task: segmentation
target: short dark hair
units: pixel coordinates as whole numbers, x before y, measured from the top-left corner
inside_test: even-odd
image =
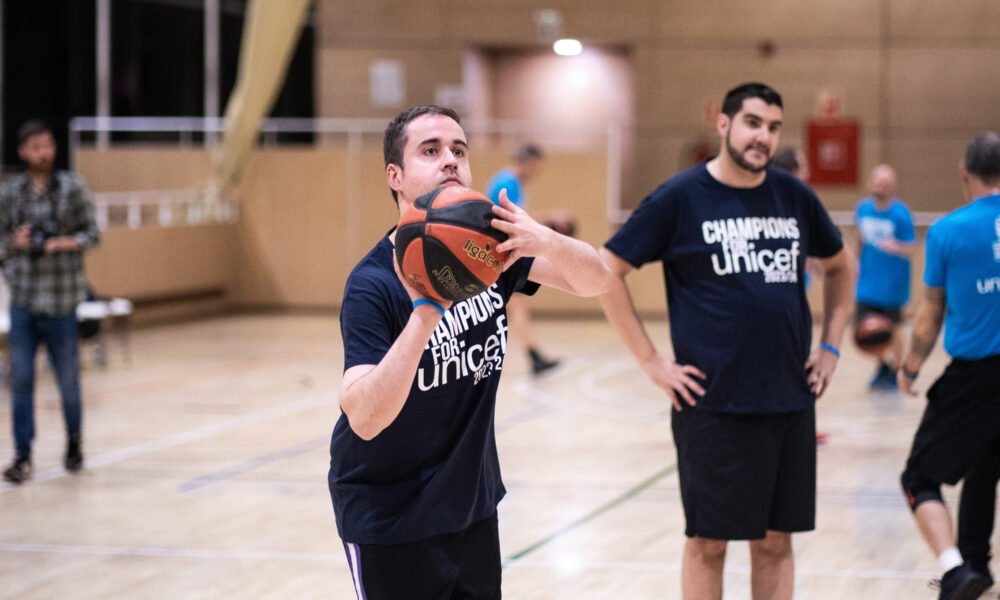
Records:
[[[796,174],[801,166],[798,160],[797,153],[795,149],[791,147],[783,147],[776,151],[771,161],[772,166],[792,174]]]
[[[430,114],[446,116],[461,124],[459,115],[452,109],[435,105],[420,105],[408,109],[396,115],[385,129],[383,140],[383,149],[385,165],[394,164],[402,167],[404,149],[407,142],[407,127],[409,123],[419,117]],[[391,190],[392,196],[398,204],[398,196],[396,190]]]
[[[764,101],[766,104],[773,105],[783,108],[783,102],[780,94],[768,85],[756,82],[749,82],[736,87],[727,92],[721,107],[721,112],[731,118],[741,111],[745,99],[758,98]]]
[[[538,145],[529,143],[521,146],[514,155],[514,161],[521,162],[529,160],[539,160],[543,158],[543,153],[541,149]]]
[[[23,144],[29,138],[39,134],[46,133],[52,134],[53,132],[52,128],[44,121],[37,119],[33,119],[22,124],[18,131],[18,145]]]
[[[965,169],[972,175],[979,179],[984,183],[990,185],[1000,182],[1000,134],[995,131],[987,131],[974,135],[967,147],[964,160]]]

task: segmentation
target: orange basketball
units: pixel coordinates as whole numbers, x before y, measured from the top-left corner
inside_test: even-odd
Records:
[[[854,340],[859,349],[866,353],[879,356],[887,349],[891,341],[895,327],[893,322],[886,316],[876,313],[870,313],[861,319],[856,326],[854,332]]]
[[[491,227],[493,203],[480,192],[461,186],[447,186],[435,190],[417,198],[413,204],[402,211],[395,239],[395,255],[403,275],[424,295],[440,301],[460,301],[478,294],[497,281],[507,254],[495,251],[496,245],[506,240],[507,235]]]

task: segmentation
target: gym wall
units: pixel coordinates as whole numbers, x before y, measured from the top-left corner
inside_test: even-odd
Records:
[[[399,218],[386,185],[381,151],[372,148],[355,155],[341,149],[276,149],[255,151],[240,189],[240,219],[233,225],[198,225],[135,229],[112,228],[104,232],[102,245],[87,257],[88,276],[100,294],[127,297],[159,307],[158,313],[172,316],[200,314],[208,308],[338,308],[349,270]],[[602,153],[549,153],[544,170],[530,190],[531,209],[541,214],[558,209],[573,213],[578,222],[578,237],[598,247],[610,234],[605,208],[606,160]],[[83,149],[78,154],[77,167],[94,191],[177,189],[197,185],[210,162],[205,151],[144,148],[126,148],[109,150]],[[594,315],[600,310],[595,300],[577,298],[547,289],[539,294],[538,311]],[[483,189],[490,175],[510,161],[505,151],[485,151],[473,158],[474,188]],[[639,285],[636,300],[642,310],[662,315],[664,303],[661,285]],[[656,268],[644,270],[637,278],[658,277]]]
[[[623,205],[632,206],[684,163],[684,148],[707,131],[702,119],[706,101],[719,100],[726,89],[747,80],[763,80],[784,94],[786,123],[782,142],[802,146],[805,140],[804,122],[814,114],[819,91],[830,88],[841,95],[844,115],[861,121],[860,185],[819,189],[829,209],[849,210],[863,194],[866,175],[875,164],[886,161],[898,169],[902,196],[914,210],[945,211],[961,203],[955,167],[969,135],[978,130],[1000,127],[996,107],[1000,83],[994,72],[1000,61],[1000,4],[993,0],[969,0],[957,4],[947,0],[848,0],[812,4],[795,0],[761,0],[757,2],[652,0],[522,2],[517,0],[469,3],[440,0],[420,2],[317,0],[317,116],[390,117],[396,109],[371,106],[368,73],[372,60],[393,59],[406,66],[406,105],[433,102],[438,85],[463,85],[463,53],[509,48],[542,48],[533,17],[543,7],[559,10],[564,18],[562,32],[587,44],[623,50],[629,56],[634,80],[635,174],[624,182]],[[774,50],[770,55],[759,49],[766,40]],[[494,89],[506,89],[500,80]]]

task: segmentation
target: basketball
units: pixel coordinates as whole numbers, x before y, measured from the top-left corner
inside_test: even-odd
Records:
[[[856,326],[854,332],[854,340],[859,349],[866,353],[879,356],[889,347],[894,331],[894,324],[888,317],[875,313],[871,313],[862,318]]]
[[[425,296],[441,301],[460,301],[478,294],[497,281],[507,254],[495,250],[497,244],[506,240],[507,235],[491,227],[493,203],[484,195],[470,188],[459,186],[446,186],[418,197],[413,204],[402,211],[395,239],[395,256],[404,277]]]

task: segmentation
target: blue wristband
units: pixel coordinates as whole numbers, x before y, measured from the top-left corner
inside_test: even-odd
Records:
[[[421,299],[414,300],[412,305],[414,309],[422,305],[428,305],[433,307],[440,313],[442,317],[445,315],[445,311],[443,307],[435,301],[425,298],[419,298]]]
[[[839,359],[841,355],[840,350],[836,347],[832,345],[824,343],[820,343],[819,346],[820,349],[825,350],[832,354]]]

